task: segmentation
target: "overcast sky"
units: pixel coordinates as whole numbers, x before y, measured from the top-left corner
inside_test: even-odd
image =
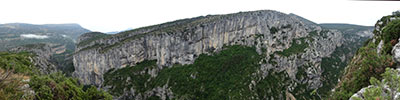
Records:
[[[195,0],[110,0],[0,0],[0,23],[13,23],[17,22],[21,23],[44,24],[77,23],[90,30],[95,31],[107,32],[124,30],[130,28],[137,28],[145,26],[157,24],[174,20],[212,14],[222,14],[233,13],[241,11],[266,10],[274,10],[286,13],[294,13],[317,23],[346,23],[372,26],[380,18],[385,15],[389,15],[392,12],[400,9],[400,1],[361,1],[339,0]]]

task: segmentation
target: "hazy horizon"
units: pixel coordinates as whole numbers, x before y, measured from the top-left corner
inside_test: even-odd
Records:
[[[54,24],[75,23],[92,31],[109,32],[116,31],[120,31],[133,28],[133,29],[146,26],[187,18],[210,15],[234,13],[244,11],[267,10],[273,10],[288,14],[293,13],[300,16],[317,23],[336,23],[353,24],[367,26],[373,26],[377,20],[383,16],[388,15],[399,9],[400,2],[392,1],[359,1],[337,0],[304,0],[300,1],[290,0],[268,1],[258,0],[239,1],[235,0],[225,1],[212,1],[214,0],[192,1],[175,0],[163,1],[150,0],[142,1],[114,0],[115,1],[95,0],[80,1],[78,0],[64,0],[60,1],[48,0],[37,0],[33,1],[27,0],[5,0],[0,2],[0,11],[2,14],[0,24],[11,23],[48,24]]]

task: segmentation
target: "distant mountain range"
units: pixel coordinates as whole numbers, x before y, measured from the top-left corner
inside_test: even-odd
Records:
[[[59,45],[65,45],[69,50],[73,50],[75,48],[74,44],[79,36],[84,33],[90,32],[90,30],[84,28],[77,24],[48,24],[38,25],[22,23],[11,23],[7,24],[0,24],[0,45],[0,51],[4,51],[10,48],[12,48],[18,46],[29,44],[44,43],[49,43]]]

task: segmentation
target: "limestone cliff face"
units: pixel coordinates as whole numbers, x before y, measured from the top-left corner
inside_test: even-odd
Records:
[[[74,56],[74,60],[76,68],[75,74],[83,83],[101,85],[102,78],[102,74],[110,68],[119,68],[124,67],[127,65],[133,65],[146,59],[150,60],[157,59],[157,63],[162,67],[177,63],[182,64],[190,64],[200,54],[209,52],[218,51],[222,46],[227,45],[239,44],[244,45],[256,45],[261,53],[261,48],[268,48],[266,52],[271,52],[280,51],[291,46],[286,44],[289,44],[293,38],[305,37],[311,29],[304,28],[301,22],[282,13],[271,11],[259,11],[254,12],[240,13],[231,15],[211,16],[197,19],[200,20],[211,20],[213,21],[200,22],[196,25],[182,25],[182,30],[162,31],[155,31],[160,30],[164,28],[158,29],[149,29],[150,31],[143,31],[129,33],[128,37],[124,38],[136,38],[126,42],[121,39],[112,37],[111,39],[102,39],[94,42],[91,44],[111,45],[120,44],[104,51],[105,48],[97,48],[83,51],[79,51],[83,47],[78,47],[79,52]],[[273,27],[279,29],[281,29],[274,34],[269,30]],[[283,26],[292,26],[287,28]],[[276,44],[279,42],[283,44]]]
[[[260,62],[261,66],[258,73],[266,77],[271,71],[286,72],[293,81],[288,88],[290,91],[296,87],[298,83],[305,84],[311,89],[315,89],[323,86],[321,77],[322,75],[321,62],[323,57],[328,57],[339,47],[345,42],[353,39],[344,39],[341,32],[334,30],[326,30],[315,24],[305,24],[302,20],[297,17],[274,11],[266,10],[260,11],[244,12],[225,15],[216,15],[179,20],[158,25],[142,28],[92,40],[84,36],[79,40],[87,42],[83,44],[78,44],[73,60],[75,68],[73,75],[79,79],[79,81],[85,84],[91,84],[101,86],[104,73],[113,68],[117,69],[125,67],[128,65],[134,65],[145,60],[157,60],[158,69],[151,71],[151,76],[156,76],[158,71],[165,67],[175,64],[191,64],[201,54],[206,54],[220,51],[223,46],[228,45],[238,45],[255,46],[259,54],[266,54],[265,58]],[[297,53],[288,53],[284,50],[290,49],[294,44],[302,44],[306,49]],[[295,77],[299,69],[305,70],[307,74],[299,79]],[[171,90],[164,88],[152,93],[164,93]],[[286,52],[286,54],[278,53],[279,52]]]

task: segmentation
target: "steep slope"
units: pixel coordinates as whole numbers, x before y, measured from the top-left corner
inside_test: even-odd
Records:
[[[248,98],[261,99],[282,99],[288,96],[305,99],[319,99],[333,87],[331,80],[336,80],[340,72],[346,64],[340,63],[340,61],[345,61],[354,53],[345,51],[354,51],[366,38],[355,33],[343,33],[338,30],[331,30],[323,29],[316,24],[306,24],[297,17],[270,10],[259,11],[243,12],[225,15],[212,15],[180,20],[123,32],[115,35],[107,35],[96,33],[87,33],[80,38],[74,57],[75,72],[73,74],[82,83],[96,85],[107,89],[120,99],[132,98],[139,99],[149,99],[153,98],[166,99],[176,98],[201,99],[217,99],[219,93],[224,93],[228,91],[235,91],[219,99],[235,98],[240,99]],[[232,90],[227,81],[241,81],[237,90]],[[203,79],[207,74],[218,76],[229,80],[220,82],[213,78]],[[253,60],[245,62],[248,58],[239,52],[233,53],[236,49],[246,51]],[[185,91],[179,84],[186,86],[197,84],[200,88],[191,87],[192,91]],[[245,64],[250,64],[242,71],[238,71],[234,68],[243,68]],[[226,86],[216,90],[211,88],[216,86]],[[330,73],[333,77],[322,75],[326,72]],[[341,64],[332,66],[324,63]],[[223,61],[209,60],[205,59],[219,59]],[[216,70],[202,69],[204,67]],[[336,61],[328,61],[332,58]],[[344,38],[346,34],[350,37]],[[234,72],[243,73],[239,75]],[[252,78],[245,78],[252,75]]]
[[[4,52],[0,52],[0,100],[43,100],[41,99],[49,100],[72,100],[111,100],[112,96],[102,90],[99,90],[92,86],[85,88],[80,84],[73,78],[64,76],[63,74],[57,73],[47,73],[43,69],[48,70],[52,70],[50,68],[46,68],[47,65],[43,65],[43,60],[40,60],[43,55],[37,55],[36,53],[20,52],[16,53]]]
[[[66,73],[70,75],[74,71],[73,67],[72,56],[71,56],[75,49],[75,43],[80,35],[84,33],[89,32],[89,30],[83,28],[77,24],[50,24],[38,25],[19,23],[11,23],[9,24],[0,24],[0,51],[18,51],[16,52],[25,51],[32,51],[36,53],[41,53],[38,55],[45,55],[44,59],[49,62],[58,67],[57,69],[61,70]],[[47,49],[33,48],[31,47],[43,47]]]
[[[343,42],[342,46],[336,48],[334,52],[328,57],[326,57],[322,58],[321,64],[323,72],[322,75],[324,79],[323,84],[325,85],[321,88],[319,88],[321,94],[329,94],[329,93],[334,87],[338,82],[337,80],[341,78],[343,71],[344,73],[344,69],[351,60],[351,59],[357,51],[358,49],[364,45],[367,40],[371,38],[373,29],[375,28],[368,26],[363,26],[347,24],[340,24],[331,23],[327,24],[318,24],[322,27],[326,29],[332,29],[341,31],[343,36]]]
[[[41,44],[29,44],[27,45],[19,46],[14,48],[10,48],[12,49],[8,50],[14,53],[25,52],[33,53],[31,54],[35,56],[30,57],[32,64],[38,68],[34,68],[37,69],[43,74],[48,74],[52,73],[57,72],[57,68],[56,64],[50,60],[52,55],[55,54],[57,49],[56,50],[53,46],[55,45]],[[6,65],[9,66],[11,65]]]
[[[87,32],[91,32],[88,30],[83,28],[79,25],[75,24],[50,24],[38,25],[19,23],[12,23],[8,24],[0,24],[0,44],[2,44],[0,47],[0,51],[4,51],[14,47],[23,45],[27,44],[44,43],[51,43],[56,44],[65,45],[68,50],[72,50],[73,51],[75,47],[74,43],[79,36],[80,35]]]
[[[348,66],[346,67],[344,75],[340,79],[340,81],[335,88],[331,96],[333,100],[339,99],[343,100],[345,99],[349,99],[351,96],[362,88],[370,85],[370,80],[373,76],[379,80],[382,78],[381,74],[385,72],[385,68],[388,68],[398,66],[396,59],[397,59],[394,52],[391,51],[395,49],[394,46],[398,44],[400,26],[399,15],[388,15],[390,16],[385,16],[378,20],[373,31],[374,35],[365,45],[358,50],[356,54],[352,59]],[[384,90],[379,92],[385,92]],[[378,97],[373,99],[379,99]],[[373,97],[375,96],[369,95]],[[369,98],[368,96],[365,97]]]

